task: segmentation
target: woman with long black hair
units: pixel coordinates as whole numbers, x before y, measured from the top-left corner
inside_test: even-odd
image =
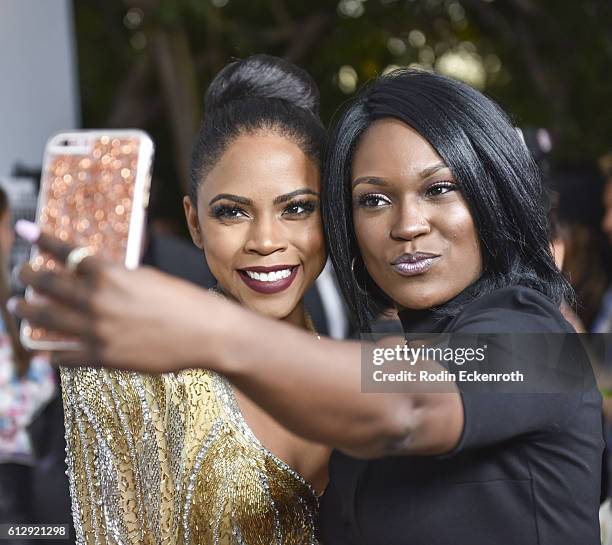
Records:
[[[110,366],[157,372],[202,366],[222,373],[291,431],[335,448],[321,514],[321,539],[326,543],[531,544],[598,544],[598,514],[602,441],[600,395],[585,371],[584,387],[565,391],[505,394],[478,391],[447,379],[444,394],[417,385],[389,393],[362,393],[360,344],[313,339],[302,332],[271,321],[147,270],[128,271],[95,258],[84,259],[74,277],[23,269],[23,280],[54,299],[42,307],[15,301],[10,307],[30,321],[85,339],[83,352],[57,355],[63,364],[97,361]],[[507,117],[496,104],[468,86],[438,75],[407,70],[377,79],[349,104],[332,134],[324,181],[324,213],[329,247],[347,302],[363,332],[381,307],[396,306],[406,333],[503,334],[509,333],[564,334],[574,332],[557,310],[562,299],[572,301],[572,291],[554,264],[549,248],[545,212],[540,204],[541,186],[536,167]],[[20,233],[63,260],[73,248],[22,223]],[[163,324],[167,336],[161,341],[136,317],[135,308]],[[416,368],[432,369],[431,363],[419,361]],[[491,365],[513,365],[513,359]],[[154,307],[164,300],[163,312]]]

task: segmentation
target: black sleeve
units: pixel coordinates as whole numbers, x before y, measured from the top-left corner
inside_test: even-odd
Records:
[[[498,293],[492,298],[480,300],[463,311],[452,330],[453,336],[485,339],[489,351],[487,360],[482,363],[479,370],[485,372],[500,372],[523,371],[525,382],[512,387],[505,384],[458,383],[464,410],[464,427],[460,441],[451,455],[467,449],[481,448],[531,434],[558,433],[581,408],[585,391],[592,395],[594,382],[586,354],[579,340],[566,323],[555,306],[541,294],[525,288],[513,288]]]

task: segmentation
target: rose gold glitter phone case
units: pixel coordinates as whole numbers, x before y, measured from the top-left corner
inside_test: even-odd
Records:
[[[71,244],[90,247],[102,257],[134,268],[139,265],[146,209],[149,195],[150,177],[154,146],[147,133],[136,130],[97,130],[63,133],[52,137],[46,144],[38,203],[37,222],[44,232],[49,232]],[[79,348],[78,342],[73,339],[60,336],[44,329],[30,326],[24,319],[21,326],[21,340],[26,347],[37,350],[66,350]],[[30,264],[36,269],[58,270],[65,266],[33,247]],[[41,297],[28,288],[25,295],[29,301]]]

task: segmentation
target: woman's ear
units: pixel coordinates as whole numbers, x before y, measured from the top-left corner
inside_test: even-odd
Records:
[[[183,203],[185,215],[188,227],[192,240],[198,248],[202,249],[202,239],[198,216],[197,209],[193,204],[189,196],[184,196]]]

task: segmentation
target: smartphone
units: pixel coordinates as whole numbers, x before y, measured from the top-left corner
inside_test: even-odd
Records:
[[[145,132],[137,130],[85,130],[56,134],[46,143],[37,208],[36,221],[43,232],[48,232],[73,245],[91,247],[97,255],[132,268],[137,267],[140,260],[149,194],[154,146],[152,140]],[[21,325],[20,336],[23,345],[32,350],[70,350],[79,348],[78,341],[29,324],[24,320]],[[33,246],[30,261],[34,269],[60,270],[65,266]],[[41,296],[28,287],[25,298],[35,302]]]

